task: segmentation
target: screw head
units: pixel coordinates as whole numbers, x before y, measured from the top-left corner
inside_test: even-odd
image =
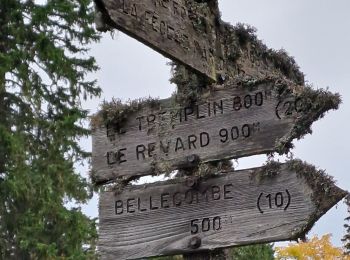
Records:
[[[192,249],[198,249],[201,245],[201,238],[197,237],[192,237],[189,242],[189,247]]]
[[[119,129],[119,134],[125,134],[126,133],[126,129],[122,128]]]
[[[199,161],[199,157],[197,155],[193,154],[188,156],[187,157],[187,161],[192,164],[193,164]]]
[[[189,177],[187,178],[186,179],[186,186],[192,188],[190,187],[194,187],[196,183],[196,179],[193,177]]]

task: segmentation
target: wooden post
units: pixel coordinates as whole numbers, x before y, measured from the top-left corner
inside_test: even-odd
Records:
[[[200,252],[192,254],[187,254],[183,255],[184,260],[210,260],[210,251],[203,251],[205,252]]]
[[[226,249],[217,249],[219,250],[209,251],[205,251],[192,254],[187,254],[183,255],[184,260],[227,260],[229,259],[228,250]]]
[[[227,249],[215,249],[217,250],[210,251],[208,250],[194,253],[186,254],[183,255],[183,259],[186,260],[228,260],[229,258],[228,259]],[[190,246],[194,249],[196,249],[200,248],[201,240],[196,237],[194,237],[190,242]],[[186,175],[189,176],[193,176],[195,171],[196,170],[190,169],[191,170],[186,170],[180,171],[181,173]]]

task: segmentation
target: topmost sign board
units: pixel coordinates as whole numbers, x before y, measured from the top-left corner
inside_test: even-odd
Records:
[[[216,38],[214,26],[215,17],[209,7],[199,9],[185,3],[185,0],[144,0],[140,1],[132,0],[99,0],[100,6],[103,6],[110,19],[111,25],[121,31],[138,40],[169,58],[179,61],[187,65],[215,81],[216,77],[215,60],[214,55]]]

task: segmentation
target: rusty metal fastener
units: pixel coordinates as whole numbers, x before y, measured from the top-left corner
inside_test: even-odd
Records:
[[[194,187],[197,182],[197,179],[194,177],[187,177],[186,180],[186,186],[192,188],[190,187]]]
[[[199,161],[199,156],[194,154],[187,156],[187,161],[190,163],[195,163]]]
[[[120,133],[118,134],[125,134],[126,133],[126,129],[122,128],[120,128],[118,132]]]
[[[192,249],[198,249],[201,245],[201,238],[197,237],[192,237],[189,242],[189,247]]]

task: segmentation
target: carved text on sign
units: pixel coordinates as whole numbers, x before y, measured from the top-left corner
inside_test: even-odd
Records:
[[[213,92],[211,96],[187,107],[181,107],[174,105],[170,99],[160,101],[160,105],[156,108],[144,107],[137,112],[132,112],[122,126],[111,124],[94,129],[93,134],[93,166],[95,178],[99,183],[120,176],[146,175],[156,171],[170,171],[186,163],[189,156],[195,155],[203,162],[234,158],[275,151],[275,144],[290,133],[297,119],[310,113],[304,103],[299,98],[292,95],[281,97],[274,89],[274,83],[262,83],[253,88],[245,87],[238,88],[233,85],[222,90]]]
[[[121,193],[109,192],[102,192],[100,200],[100,236],[99,247],[102,253],[102,259],[110,257],[121,259],[132,259],[153,256],[190,252],[189,241],[196,236],[201,240],[201,250],[239,245],[296,239],[306,231],[304,227],[311,228],[315,221],[347,194],[332,183],[326,177],[310,170],[310,166],[304,166],[299,163],[298,172],[293,168],[294,162],[290,162],[273,169],[275,173],[273,176],[267,173],[269,169],[261,168],[238,171],[231,171],[197,180],[196,185],[189,187],[186,180],[180,179],[165,182],[134,187],[126,187]]]

